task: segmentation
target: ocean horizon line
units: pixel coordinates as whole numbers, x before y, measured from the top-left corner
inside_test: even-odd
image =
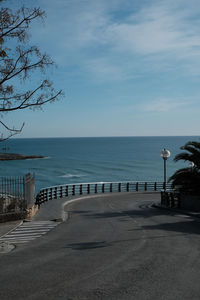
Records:
[[[23,140],[28,139],[82,139],[105,138],[157,138],[162,137],[160,138],[166,137],[167,139],[167,137],[171,138],[176,137],[200,137],[200,135],[151,135],[147,136],[143,135],[135,135],[131,136],[74,136],[72,137],[68,136],[64,137],[62,136],[58,137],[52,136],[54,137],[14,137],[9,140],[13,140],[12,139],[18,140],[23,139]],[[3,140],[2,142],[4,142]]]

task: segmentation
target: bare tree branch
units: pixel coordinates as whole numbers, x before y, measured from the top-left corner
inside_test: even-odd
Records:
[[[6,37],[18,37],[21,41],[27,36],[27,32],[26,31],[29,27],[30,22],[34,19],[40,17],[40,18],[44,17],[45,13],[45,12],[40,10],[40,8],[28,9],[23,6],[23,7],[14,14],[13,15],[11,10],[7,8],[2,8],[1,10],[0,17],[1,31],[0,36],[1,38]]]
[[[0,8],[0,106],[1,118],[3,117],[4,113],[31,108],[29,109],[40,108],[45,104],[58,100],[63,94],[61,90],[57,91],[53,88],[53,84],[46,78],[44,78],[45,72],[49,66],[53,66],[55,64],[47,54],[42,54],[36,46],[28,46],[27,43],[29,36],[28,31],[33,20],[38,19],[42,19],[46,13],[39,8],[30,9],[23,6],[16,11],[12,11],[12,9],[4,7]],[[4,140],[12,136],[21,132],[24,126],[24,122],[19,129],[9,127],[0,119],[0,124],[9,134],[5,137],[0,133],[0,141]],[[37,79],[41,78],[39,84],[32,88],[26,86],[27,79],[31,76],[34,72]],[[15,42],[11,42],[13,38]],[[30,82],[28,82],[28,86],[30,86]]]
[[[20,129],[11,128],[9,127],[4,123],[0,120],[0,123],[9,133],[5,138],[2,133],[0,139],[1,142],[6,140],[15,135],[21,133],[22,130],[25,124],[26,123],[23,123]]]

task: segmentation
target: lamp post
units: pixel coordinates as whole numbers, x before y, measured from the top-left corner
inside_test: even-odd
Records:
[[[164,148],[161,152],[160,154],[163,159],[164,163],[164,190],[166,190],[166,162],[168,158],[169,158],[171,153],[170,152],[170,151]]]

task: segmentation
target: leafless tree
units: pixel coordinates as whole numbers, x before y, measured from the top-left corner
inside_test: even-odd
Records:
[[[15,11],[2,5],[0,12],[0,123],[2,127],[8,134],[0,133],[0,140],[4,140],[22,131],[24,124],[22,124],[20,128],[10,127],[2,120],[5,113],[18,110],[22,110],[28,108],[32,109],[37,108],[41,108],[43,104],[57,100],[62,95],[62,91],[55,91],[52,83],[45,76],[45,71],[55,63],[51,59],[46,53],[42,54],[36,46],[30,46],[28,42],[30,37],[28,32],[31,24],[35,19],[43,19],[46,13],[39,8],[30,8],[22,7]],[[31,80],[30,76],[36,76],[35,74],[41,78],[40,83],[35,84],[36,80]]]

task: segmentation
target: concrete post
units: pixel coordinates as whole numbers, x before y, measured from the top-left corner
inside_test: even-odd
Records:
[[[31,219],[34,216],[38,209],[38,207],[39,206],[35,205],[35,178],[30,176],[32,175],[29,172],[27,175],[26,173],[24,180],[25,196],[25,200],[27,204],[27,218]]]

